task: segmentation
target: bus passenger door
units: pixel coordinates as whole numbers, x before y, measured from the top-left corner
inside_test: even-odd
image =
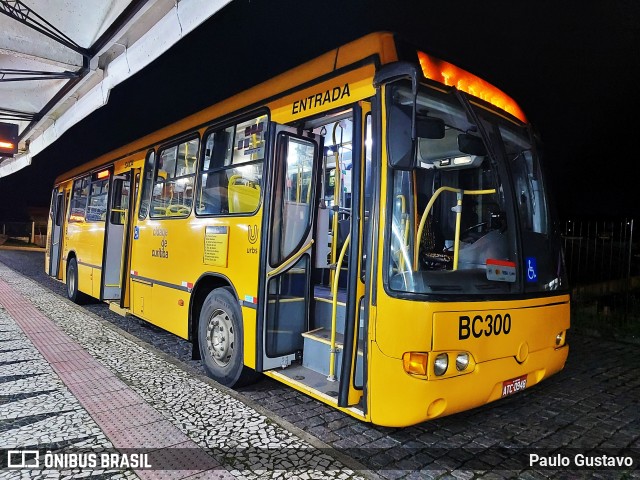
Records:
[[[370,265],[371,221],[373,196],[371,179],[372,147],[372,119],[370,102],[360,101],[354,109],[353,116],[354,128],[352,172],[349,259],[351,260],[347,274],[347,296],[344,332],[344,351],[342,357],[341,371],[346,373],[341,375],[338,391],[338,407],[359,406],[365,412],[364,392],[366,385],[366,368],[369,296],[366,291],[365,279]]]
[[[64,219],[65,206],[64,189],[55,189],[52,200],[51,211],[51,230],[49,250],[50,251],[48,269],[48,274],[57,279],[59,275],[60,259],[62,248],[62,234]]]
[[[263,223],[263,238],[259,292],[258,339],[257,370],[262,371],[289,365],[303,349],[302,333],[307,331],[311,304],[311,280],[314,222],[317,191],[316,187],[319,169],[321,146],[313,133],[303,135],[288,127],[276,126],[272,163],[270,189],[266,197],[270,200],[265,212]]]
[[[132,203],[131,173],[127,172],[113,177],[110,191],[110,198],[106,226],[102,272],[101,300],[120,300],[122,292],[122,269],[124,261],[125,245],[129,221],[129,207]]]

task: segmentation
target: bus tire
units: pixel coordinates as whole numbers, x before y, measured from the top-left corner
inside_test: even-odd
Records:
[[[67,297],[72,301],[77,304],[82,304],[86,301],[86,297],[83,293],[79,291],[78,286],[78,267],[76,258],[72,257],[69,261],[67,267],[66,281],[66,285]]]
[[[202,361],[206,371],[212,378],[223,385],[230,387],[238,387],[254,381],[257,377],[257,373],[243,364],[243,339],[242,318],[239,303],[232,291],[228,288],[218,288],[211,291],[205,299],[201,309],[198,327],[198,341]]]

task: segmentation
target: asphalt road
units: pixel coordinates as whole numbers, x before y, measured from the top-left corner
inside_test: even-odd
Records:
[[[563,371],[541,383],[516,395],[470,411],[406,428],[386,428],[363,423],[268,378],[238,390],[243,395],[344,454],[352,457],[384,478],[640,478],[640,346],[573,334],[568,337],[571,348],[567,365]],[[106,305],[98,302],[83,307],[203,374],[200,363],[191,360],[191,347],[189,343],[133,317],[122,317],[110,311]],[[0,262],[60,295],[65,296],[65,286],[44,274],[44,254],[40,252],[0,250]],[[576,465],[576,458],[607,459],[621,455],[633,458],[633,467],[602,467],[584,468]],[[569,467],[557,467],[553,459],[570,458]]]

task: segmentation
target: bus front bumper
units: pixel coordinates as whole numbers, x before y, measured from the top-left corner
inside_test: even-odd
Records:
[[[518,363],[514,357],[501,358],[476,364],[474,369],[469,373],[441,379],[427,379],[423,377],[415,376],[405,372],[402,359],[393,358],[383,354],[374,341],[371,345],[371,370],[368,393],[370,418],[373,423],[386,426],[407,426],[481,406],[499,399],[507,394],[514,393],[519,389],[505,388],[511,380],[526,378],[526,390],[559,371],[564,367],[569,351],[568,345],[558,348],[547,348],[530,353],[524,363]]]

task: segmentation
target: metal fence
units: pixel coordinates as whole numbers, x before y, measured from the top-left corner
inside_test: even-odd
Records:
[[[564,240],[565,257],[569,278],[572,285],[582,285],[626,278],[638,274],[638,261],[637,246],[634,242],[634,219],[618,221],[596,221],[570,220],[565,223],[563,236]]]
[[[572,289],[572,323],[578,328],[591,330],[607,336],[613,336],[625,339],[640,339],[640,257],[638,239],[638,233],[634,231],[634,219],[623,220],[568,220],[564,226],[563,237],[566,267]]]
[[[45,247],[47,231],[47,222],[42,222],[33,221],[29,222],[0,222],[0,243],[18,244],[34,244],[41,247]]]

